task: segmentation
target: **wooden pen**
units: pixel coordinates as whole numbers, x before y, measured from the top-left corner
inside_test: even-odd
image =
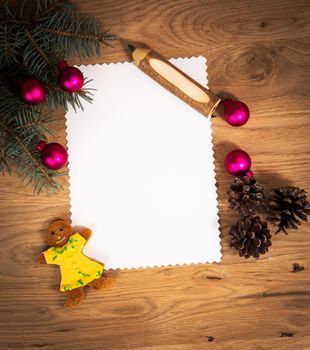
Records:
[[[180,98],[206,117],[210,117],[214,112],[221,100],[221,99],[209,90],[201,85],[156,52],[148,48],[142,47],[138,47],[133,44],[128,44],[128,49],[135,63],[138,67],[140,69],[172,93]]]

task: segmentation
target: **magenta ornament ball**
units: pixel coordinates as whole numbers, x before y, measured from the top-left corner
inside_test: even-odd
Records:
[[[246,174],[250,171],[251,165],[251,159],[247,152],[244,151],[240,149],[237,149],[232,151],[227,154],[224,160],[224,165],[227,172],[235,176],[241,176]]]
[[[66,165],[68,159],[68,155],[67,151],[65,147],[58,143],[50,143],[48,144],[44,141],[40,141],[36,148],[41,154],[41,160],[43,165],[52,170],[58,170],[64,166]]]
[[[22,100],[26,103],[31,105],[35,105],[40,103],[44,101],[46,93],[46,91],[44,85],[38,80],[34,79],[27,79],[19,82],[20,90],[20,96]]]
[[[249,109],[246,104],[240,101],[234,101],[229,99],[225,101],[224,102],[224,119],[231,125],[237,127],[244,125],[248,120],[250,115],[250,113]]]
[[[82,73],[78,68],[70,66],[68,66],[66,62],[64,61],[63,61],[58,64],[58,67],[60,71],[58,80],[60,88],[67,92],[73,93],[79,91],[82,87],[84,83],[84,77]]]

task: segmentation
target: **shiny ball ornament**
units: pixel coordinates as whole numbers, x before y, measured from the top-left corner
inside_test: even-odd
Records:
[[[68,159],[68,155],[67,151],[65,147],[58,143],[50,143],[48,144],[44,141],[40,141],[38,145],[36,146],[37,150],[41,153],[41,160],[43,165],[52,170],[57,170],[61,168],[66,165]]]
[[[234,101],[230,99],[224,101],[224,118],[229,124],[233,126],[238,127],[243,125],[248,121],[250,114],[249,107],[248,109],[247,105],[242,102],[238,101]]]
[[[28,104],[32,105],[36,105],[44,101],[46,93],[45,87],[44,86],[39,80],[33,79],[27,79],[19,82],[20,92],[20,96],[23,101]]]
[[[63,61],[58,64],[58,67],[60,71],[58,79],[59,85],[63,90],[67,92],[72,93],[79,91],[82,87],[84,83],[84,77],[82,73],[79,69],[75,67],[69,66],[68,65],[66,61]]]
[[[249,173],[251,166],[251,159],[247,152],[244,151],[240,149],[237,149],[232,151],[227,154],[224,160],[224,165],[227,172],[235,176],[242,176],[247,174],[251,174]]]

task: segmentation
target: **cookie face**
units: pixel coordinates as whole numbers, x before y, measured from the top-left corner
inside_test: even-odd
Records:
[[[69,238],[73,233],[73,229],[71,225],[67,222],[63,220],[57,220],[49,225],[46,232],[45,238],[47,243],[51,246],[57,247],[61,247],[65,245],[68,242]]]

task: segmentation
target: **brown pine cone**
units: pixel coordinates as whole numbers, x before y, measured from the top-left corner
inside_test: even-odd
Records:
[[[230,204],[229,205],[231,209],[235,210],[243,216],[254,215],[257,208],[261,207],[264,199],[264,187],[253,178],[246,176],[235,178],[234,182],[232,183],[228,192],[227,192],[229,196],[228,200]]]
[[[292,229],[297,230],[299,225],[302,225],[300,220],[307,221],[307,217],[310,213],[310,208],[309,203],[307,199],[307,195],[306,191],[297,187],[291,186],[286,187],[274,189],[273,190],[268,201],[268,207],[269,211],[274,215],[268,218],[277,228],[276,234],[279,232],[283,232],[287,234],[287,230]]]
[[[229,233],[232,237],[231,239],[230,246],[233,247],[239,251],[239,255],[248,258],[252,256],[259,259],[260,254],[265,254],[268,250],[272,243],[271,240],[271,235],[266,222],[262,222],[260,216],[249,216],[240,220],[234,225],[230,229]]]

